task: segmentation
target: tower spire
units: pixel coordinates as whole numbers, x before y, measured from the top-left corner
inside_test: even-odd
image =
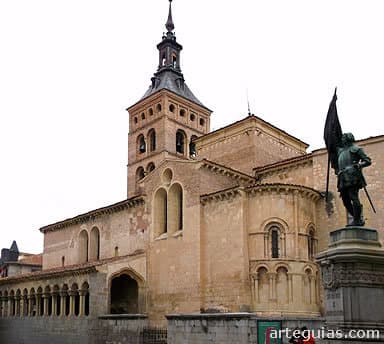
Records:
[[[172,8],[171,3],[172,5],[172,0],[169,0],[169,12],[167,21],[165,26],[168,32],[171,33],[174,29],[175,27],[173,22],[172,13]]]

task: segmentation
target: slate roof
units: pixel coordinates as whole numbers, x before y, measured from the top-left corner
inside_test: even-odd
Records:
[[[159,91],[163,89],[166,89],[195,103],[206,108],[197,98],[192,92],[187,85],[184,80],[183,74],[179,72],[174,71],[173,69],[169,68],[156,73],[152,79],[152,83],[144,95],[141,99],[142,100]]]

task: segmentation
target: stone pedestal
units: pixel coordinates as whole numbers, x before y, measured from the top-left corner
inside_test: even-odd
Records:
[[[329,338],[329,343],[349,343],[353,342],[364,343],[384,343],[384,251],[381,247],[376,230],[360,227],[346,227],[330,232],[330,244],[328,250],[318,255],[317,260],[320,265],[324,290],[325,314],[327,330],[339,330],[339,336],[344,338]],[[377,340],[366,338],[350,338],[361,333],[372,330],[380,332],[381,339]],[[371,336],[377,335],[375,331]]]

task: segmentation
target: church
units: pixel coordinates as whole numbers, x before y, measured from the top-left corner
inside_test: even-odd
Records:
[[[265,317],[318,319],[325,313],[320,270],[314,256],[328,247],[329,231],[347,224],[347,214],[337,193],[335,177],[331,177],[331,198],[326,202],[324,195],[327,170],[327,150],[321,149],[307,153],[308,144],[253,114],[215,131],[210,130],[211,110],[202,104],[186,83],[181,66],[182,45],[176,40],[170,2],[166,31],[157,47],[158,67],[144,96],[127,109],[129,115],[127,199],[39,228],[44,235],[43,270],[0,279],[0,319],[10,329],[33,327],[55,332],[55,323],[75,333],[76,324],[83,329],[99,319],[113,319],[123,315],[144,319],[150,326],[166,326],[166,315],[219,312],[247,312]],[[376,228],[383,239],[384,218],[381,214],[384,204],[383,156],[384,135],[360,140],[359,144],[375,163],[365,171],[369,190],[378,210],[377,215],[370,211],[368,200],[362,195],[367,226]]]

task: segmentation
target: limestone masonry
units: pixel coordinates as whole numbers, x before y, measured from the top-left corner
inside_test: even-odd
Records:
[[[128,314],[138,316],[133,321],[143,326],[165,326],[169,314],[216,312],[250,312],[259,317],[290,317],[317,320],[325,313],[319,268],[314,259],[315,254],[328,248],[330,231],[345,225],[348,217],[336,190],[336,178],[331,178],[332,200],[326,205],[324,197],[327,161],[325,148],[308,153],[306,143],[257,116],[251,115],[221,129],[210,132],[211,111],[199,101],[186,84],[180,66],[181,45],[176,41],[171,13],[167,23],[167,31],[158,45],[159,65],[143,98],[129,108],[127,199],[41,228],[44,238],[43,267],[39,271],[0,279],[0,322],[13,319],[24,329],[50,327],[59,318],[61,328],[73,337],[79,331],[78,340],[84,341],[86,331],[99,328],[92,321],[102,321],[102,316]],[[377,214],[372,213],[367,199],[362,195],[367,227],[379,229],[379,239],[383,239],[384,179],[384,136],[366,138],[358,142],[372,159],[373,165],[364,171],[371,195],[375,202]],[[17,339],[14,323],[7,328]],[[73,326],[76,318],[80,327]]]

